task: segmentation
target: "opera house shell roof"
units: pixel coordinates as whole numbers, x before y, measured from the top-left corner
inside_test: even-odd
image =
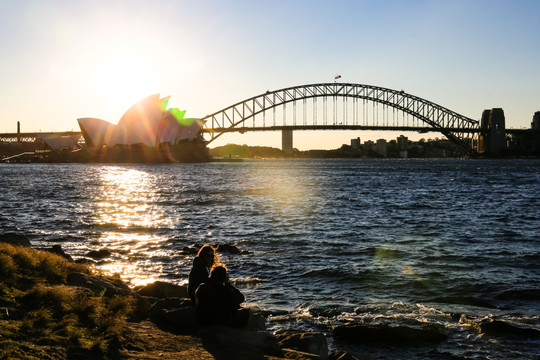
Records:
[[[184,118],[185,111],[181,111],[175,108],[166,109],[169,97],[160,99],[159,94],[155,94],[141,100],[126,111],[116,125],[104,120],[93,118],[79,118],[78,122],[86,143],[89,148],[113,147],[119,145],[131,145],[142,144],[149,148],[156,148],[163,144],[175,145],[184,140],[190,141],[196,138],[202,126],[199,120]]]

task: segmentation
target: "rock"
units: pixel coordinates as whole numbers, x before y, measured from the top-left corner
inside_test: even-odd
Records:
[[[156,282],[149,284],[137,289],[136,291],[139,295],[144,296],[148,296],[162,299],[170,297],[177,298],[189,298],[187,286],[181,286],[165,282],[160,281],[156,281]]]
[[[67,284],[73,286],[77,286],[86,288],[91,290],[96,293],[103,293],[107,296],[122,295],[126,295],[132,293],[131,289],[124,283],[120,280],[112,279],[89,275],[81,273],[74,272],[67,275]]]
[[[435,342],[440,342],[446,340],[447,336],[437,326],[427,326],[423,328],[416,328],[405,326],[391,326],[382,324],[377,326],[369,325],[355,325],[339,326],[333,329],[333,334],[337,339],[357,344],[386,343],[390,344],[397,343],[412,343]]]
[[[145,319],[148,315],[149,312],[152,307],[152,302],[149,300],[150,298],[142,296],[135,296],[136,299],[134,312],[133,313],[131,317],[131,319],[135,321],[139,321]]]
[[[160,313],[165,310],[172,310],[185,307],[192,306],[190,298],[165,298],[155,301],[149,310],[148,317],[152,318],[156,314]],[[149,299],[155,299],[153,298],[144,296],[144,298]]]
[[[197,255],[199,250],[199,249],[192,247],[185,247],[182,249],[182,253],[190,255]]]
[[[275,333],[276,338],[282,349],[286,348],[317,355],[322,360],[326,360],[328,357],[328,347],[326,338],[322,333],[316,332],[304,332],[292,330],[280,330]]]
[[[247,329],[258,330],[266,330],[266,317],[256,309],[251,309],[250,307],[250,313],[247,326],[246,327]]]
[[[100,260],[111,256],[112,255],[111,251],[110,251],[106,249],[102,249],[98,250],[93,250],[87,253],[85,256],[88,257],[98,260]]]
[[[489,335],[501,335],[516,336],[533,339],[540,339],[540,330],[529,328],[525,328],[514,325],[503,321],[490,318],[482,320],[479,325],[481,333]]]
[[[374,360],[374,358],[370,356],[366,355],[361,355],[360,357],[354,356],[347,352],[342,350],[334,350],[333,352],[329,354],[328,359],[329,360]]]
[[[199,328],[196,318],[196,312],[195,307],[191,306],[184,307],[171,310],[161,309],[155,311],[151,311],[149,316],[151,321],[161,329],[180,334],[194,334]]]
[[[322,358],[318,355],[314,354],[300,351],[292,349],[283,348],[282,350],[286,359],[303,360],[319,360]]]
[[[50,248],[47,248],[43,250],[59,255],[60,256],[71,262],[73,262],[73,258],[68,254],[66,254],[60,245],[54,245]]]
[[[232,245],[225,244],[222,244],[218,245],[216,250],[221,253],[240,254],[241,254],[241,252],[236,246]]]
[[[214,355],[216,359],[225,359],[250,360],[263,359],[267,356],[283,357],[283,353],[275,337],[270,333],[266,331],[255,331],[246,329],[215,326],[210,326],[200,330],[197,334],[202,340],[205,347],[208,351]]]
[[[76,260],[75,259],[75,263],[89,265],[96,265],[97,263],[96,261],[89,259],[85,258],[81,258]]]
[[[14,233],[3,233],[5,234],[0,234],[0,242],[7,243],[11,245],[17,246],[30,247],[32,246],[30,242],[26,236]]]

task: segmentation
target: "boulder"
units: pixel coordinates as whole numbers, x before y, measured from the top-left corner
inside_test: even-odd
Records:
[[[102,249],[98,250],[93,250],[87,253],[85,256],[88,257],[98,260],[102,260],[103,259],[111,256],[112,254],[112,252],[107,249]]]
[[[249,308],[250,312],[247,325],[246,327],[247,329],[258,330],[266,330],[266,317],[257,309],[253,309]]]
[[[339,326],[333,329],[333,333],[334,337],[340,340],[358,344],[385,343],[389,344],[402,343],[409,343],[440,342],[446,340],[447,336],[443,333],[441,328],[436,326],[427,326],[422,328],[410,327],[401,325],[399,326],[392,326],[383,324],[377,325],[351,325]]]
[[[328,347],[326,338],[322,333],[316,332],[304,332],[292,330],[278,330],[275,334],[277,340],[282,349],[292,349],[307,353],[314,354],[318,356],[321,360],[326,360],[328,357]]]
[[[143,296],[147,296],[161,299],[170,297],[177,298],[189,298],[187,286],[182,286],[160,281],[156,281],[156,282],[148,284],[142,287],[137,288],[136,291],[139,295]]]
[[[300,351],[292,349],[283,348],[282,350],[286,359],[297,360],[319,360],[322,358],[318,355],[314,354]]]
[[[480,329],[481,333],[489,335],[495,335],[517,336],[532,339],[540,339],[540,330],[529,328],[525,328],[515,325],[499,320],[491,318],[487,318],[482,320],[479,324]]]
[[[334,350],[333,352],[329,354],[328,359],[329,360],[374,360],[374,358],[368,355],[361,355],[360,357],[354,356],[347,352],[342,350]]]
[[[180,334],[194,334],[199,328],[196,317],[196,312],[195,307],[191,306],[184,307],[170,310],[164,309],[160,309],[155,311],[151,311],[149,317],[152,322],[161,329]]]
[[[182,253],[184,254],[191,255],[197,255],[199,250],[199,249],[192,247],[185,247],[182,249]]]
[[[136,299],[135,306],[134,310],[131,316],[131,320],[136,321],[140,321],[147,318],[148,314],[150,311],[153,303],[150,300],[151,298],[136,295],[135,298]]]
[[[148,317],[151,318],[156,314],[158,314],[165,310],[172,310],[185,307],[192,306],[190,298],[175,298],[171,297],[169,298],[157,299],[150,308],[148,312]],[[155,298],[143,296],[143,298],[150,299],[155,299]]]
[[[67,284],[73,286],[77,286],[86,288],[96,293],[104,293],[104,296],[127,295],[133,292],[125,283],[118,279],[113,279],[94,276],[82,273],[73,272],[67,275]]]
[[[58,245],[54,245],[50,248],[46,248],[42,250],[44,250],[58,255],[62,257],[71,262],[73,262],[73,259],[69,254],[65,253],[61,246],[61,245],[56,244]]]
[[[241,252],[236,246],[232,245],[225,244],[221,244],[217,246],[217,252],[224,253],[237,254],[241,254]]]
[[[283,357],[283,353],[274,335],[266,331],[257,331],[241,328],[234,328],[218,326],[212,326],[203,328],[196,334],[202,339],[204,347],[218,359],[227,359],[250,360],[263,359],[267,356]]]
[[[30,247],[32,246],[30,242],[26,236],[14,233],[3,233],[5,234],[0,234],[0,242],[7,243],[11,245],[17,246]]]
[[[90,265],[96,265],[97,263],[96,261],[89,259],[85,258],[75,259],[75,263],[79,264]]]

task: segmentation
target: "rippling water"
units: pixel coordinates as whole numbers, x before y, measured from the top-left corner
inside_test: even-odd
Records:
[[[205,243],[237,245],[243,255],[220,254],[249,303],[269,312],[269,327],[313,329],[327,333],[331,345],[382,358],[425,359],[481,359],[534,358],[540,355],[540,341],[519,336],[478,334],[473,325],[488,315],[512,325],[540,329],[540,162],[536,160],[481,161],[469,160],[327,160],[323,161],[268,161],[233,163],[138,165],[92,165],[70,164],[0,165],[0,232],[23,232],[36,246],[59,244],[73,257],[82,257],[90,250],[109,248],[114,256],[98,265],[107,272],[118,273],[134,286],[159,279],[181,284],[186,282],[193,255],[188,251]],[[401,325],[413,327],[437,326],[449,339],[438,344],[398,345],[390,340],[383,345],[360,345],[333,342],[331,328],[342,324]]]

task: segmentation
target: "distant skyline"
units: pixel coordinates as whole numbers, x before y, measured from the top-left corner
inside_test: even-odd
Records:
[[[324,1],[302,0],[246,1],[202,0],[197,2],[157,0],[59,1],[0,0],[0,99],[0,133],[15,132],[19,120],[22,132],[79,130],[76,118],[95,117],[116,123],[128,108],[143,97],[157,93],[171,97],[169,106],[187,110],[186,117],[201,117],[263,92],[298,85],[333,81],[336,74],[342,75],[340,81],[401,89],[478,120],[483,109],[504,108],[507,128],[529,128],[535,111],[540,111],[540,42],[538,36],[540,0],[440,0]],[[400,133],[357,131],[295,131],[293,146],[301,150],[336,148],[356,137],[363,141],[398,137]],[[281,147],[281,132],[224,134],[212,147],[229,143]],[[402,133],[412,138],[443,137],[439,134]]]

